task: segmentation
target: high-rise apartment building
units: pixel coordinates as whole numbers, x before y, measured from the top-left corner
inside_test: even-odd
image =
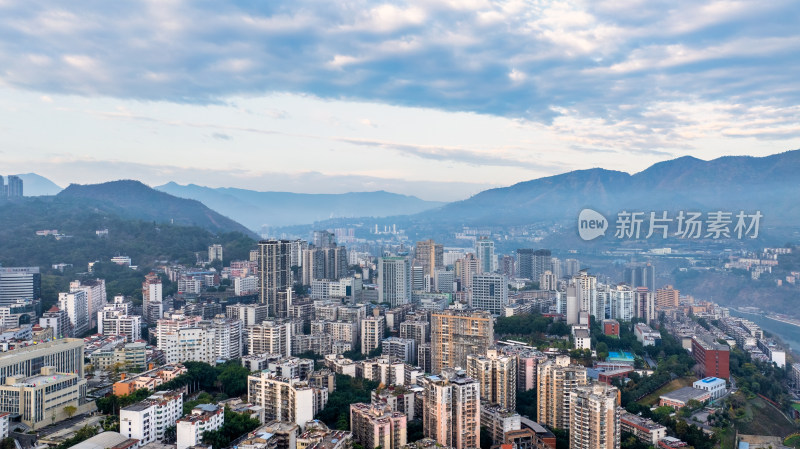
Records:
[[[473,253],[468,253],[463,258],[458,260],[456,266],[456,272],[461,285],[459,290],[464,291],[471,287],[472,276],[480,272],[480,261]]]
[[[655,293],[649,290],[645,287],[637,287],[634,292],[634,304],[636,317],[644,319],[648,323],[656,322],[657,316],[655,297]]]
[[[564,260],[564,269],[563,276],[571,277],[579,273],[581,269],[580,261],[576,259],[569,258]]]
[[[303,381],[298,378],[286,378],[278,376],[270,371],[266,370],[248,377],[248,402],[264,408],[266,422],[275,420],[295,423],[303,429],[308,422],[313,420],[314,416],[327,405],[328,393],[327,388],[318,388],[310,386],[307,381]]]
[[[619,449],[621,444],[620,410],[617,406],[618,388],[602,383],[596,383],[591,385],[576,387],[570,394],[571,413],[569,415],[570,449]]]
[[[556,275],[550,270],[546,270],[539,278],[539,289],[547,291],[554,291],[558,290],[558,279]]]
[[[223,259],[223,248],[221,244],[213,244],[208,247],[208,262],[220,261],[220,263]]]
[[[323,247],[313,247],[302,250],[302,284],[309,285],[315,280],[337,280],[347,276],[348,268],[347,252],[345,246],[332,246]]]
[[[156,274],[152,272],[145,276],[145,280],[142,285],[143,307],[143,318],[148,323],[156,323],[164,315],[163,296],[163,286],[160,277]]]
[[[286,357],[291,356],[292,330],[292,324],[289,320],[266,320],[263,323],[252,326],[248,326],[247,330],[248,340],[248,354],[253,355],[266,353],[275,354],[280,354]]]
[[[480,386],[478,382],[466,376],[463,371],[446,370],[439,375],[427,377],[421,381],[424,389],[423,398],[423,432],[426,437],[431,438],[443,446],[459,449],[476,448],[480,446]]]
[[[423,268],[423,272],[428,275],[431,279],[434,279],[436,270],[444,267],[443,256],[444,252],[443,245],[435,243],[432,239],[416,242],[415,258],[415,262],[419,263]]]
[[[513,279],[517,277],[516,268],[516,260],[513,256],[505,255],[500,259],[499,263],[499,269],[500,273],[504,275],[508,278]]]
[[[651,291],[655,291],[655,267],[650,263],[633,263],[627,265],[624,270],[624,282],[633,288],[644,287]]]
[[[439,269],[435,271],[434,278],[434,286],[436,291],[446,293],[451,293],[455,292],[454,284],[456,279],[456,275],[455,271],[448,270],[444,269]]]
[[[39,325],[44,328],[52,328],[54,337],[57,338],[69,338],[74,337],[73,327],[71,321],[67,312],[58,308],[58,306],[54,305],[48,311],[43,314],[39,321]]]
[[[496,405],[508,410],[516,409],[517,377],[517,362],[516,357],[499,353],[496,349],[491,349],[484,355],[472,354],[467,356],[466,375],[480,383],[480,392],[482,403]]]
[[[570,365],[570,360],[568,356],[560,356],[553,360],[548,360],[538,365],[537,380],[537,414],[538,422],[545,425],[565,430],[569,429],[570,421],[571,394],[576,388],[587,384],[587,372],[584,366]]]
[[[7,178],[8,183],[5,189],[6,196],[9,198],[19,198],[23,196],[23,181],[19,176],[9,175]]]
[[[389,449],[399,449],[407,445],[407,416],[402,413],[392,411],[391,407],[382,405],[359,403],[350,404],[350,422],[354,441],[360,444],[365,448],[374,448],[379,447]]]
[[[400,338],[407,339],[412,339],[415,341],[417,346],[428,342],[430,335],[430,325],[427,321],[419,320],[413,320],[411,321],[403,321],[400,325]]]
[[[361,354],[368,354],[373,350],[379,348],[382,340],[383,340],[386,326],[386,321],[384,316],[372,316],[361,320]]]
[[[87,293],[87,303],[90,323],[88,327],[93,328],[98,327],[97,317],[97,313],[104,307],[107,302],[107,297],[105,280],[101,279],[90,279],[86,280],[77,280],[70,283],[70,291],[73,292],[81,289]]]
[[[67,312],[71,322],[75,336],[81,337],[89,331],[90,327],[88,304],[88,296],[86,291],[82,290],[78,290],[73,292],[63,292],[59,293],[59,308]]]
[[[656,307],[660,310],[674,308],[678,307],[679,303],[680,292],[671,285],[668,285],[663,288],[656,290]]]
[[[287,240],[263,240],[258,242],[258,256],[259,302],[268,306],[268,313],[270,317],[278,317],[278,293],[291,288],[292,284],[291,260],[292,242]]]
[[[382,339],[381,345],[382,349],[382,356],[398,359],[403,361],[412,365],[416,365],[417,353],[416,344],[415,340],[393,337]]]
[[[508,304],[508,279],[504,274],[488,273],[473,275],[471,289],[471,300],[470,304],[472,308],[488,311],[494,315],[500,315],[503,311],[504,307]]]
[[[409,260],[405,257],[383,257],[379,259],[378,274],[378,301],[381,303],[388,303],[392,307],[396,307],[411,303],[412,284],[411,281],[411,268]]]
[[[129,314],[128,308],[124,305],[120,304],[107,304],[96,313],[97,323],[97,333],[104,335],[125,335],[128,342],[134,342],[141,339],[141,316]]]
[[[313,231],[313,246],[320,248],[326,248],[336,246],[335,232],[334,234],[326,230],[322,230],[318,231]]]
[[[530,249],[517,249],[518,269],[520,278],[528,279],[536,283],[545,271],[551,270],[552,261],[551,263],[552,254],[550,250],[546,249],[540,249],[536,250]]]
[[[207,363],[211,365],[215,365],[217,359],[215,351],[215,332],[213,328],[204,326],[202,327],[191,327],[179,329],[175,332],[167,334],[164,338],[164,347],[159,349],[164,350],[165,358],[167,363],[181,363],[187,361],[194,361]]]
[[[476,256],[479,261],[478,270],[479,273],[491,273],[497,271],[497,263],[495,253],[494,242],[487,237],[481,237],[477,239],[475,244]]]
[[[239,320],[241,320],[244,326],[250,326],[262,323],[268,316],[267,306],[262,304],[236,304],[226,306],[226,317]]]
[[[466,367],[467,356],[471,354],[485,354],[494,341],[493,319],[487,311],[471,310],[464,311],[458,310],[445,310],[431,314],[432,373],[440,373],[444,368]]]

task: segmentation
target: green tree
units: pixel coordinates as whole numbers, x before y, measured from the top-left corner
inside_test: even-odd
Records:
[[[66,414],[68,418],[71,418],[77,411],[77,407],[76,407],[72,405],[68,405],[63,408],[64,413]]]

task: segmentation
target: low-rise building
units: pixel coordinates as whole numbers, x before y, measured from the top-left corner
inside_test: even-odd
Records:
[[[684,387],[677,390],[661,395],[659,399],[659,406],[668,406],[678,410],[686,406],[690,400],[694,400],[703,403],[707,401],[711,398],[711,393],[708,391],[702,390],[692,387]]]
[[[661,334],[653,329],[648,325],[644,323],[637,323],[634,327],[634,333],[638,341],[644,346],[652,346],[660,344],[661,340]]]
[[[316,420],[312,420],[304,423],[305,429],[297,438],[297,449],[352,449],[353,445],[353,432],[337,430],[331,430],[321,422]]]
[[[666,436],[666,427],[656,423],[649,419],[636,415],[628,413],[622,413],[620,417],[621,431],[633,434],[638,440],[647,445],[656,445],[658,441]]]
[[[711,399],[717,399],[725,395],[727,390],[726,391],[727,384],[726,380],[714,377],[707,377],[693,383],[694,388],[707,391],[711,394]]]
[[[128,378],[124,372],[122,375],[122,379],[114,384],[112,388],[113,394],[118,396],[129,395],[135,391],[143,388],[155,391],[161,385],[188,371],[182,364],[170,364],[161,366]]]
[[[183,412],[183,393],[172,391],[159,392],[138,403],[120,409],[120,433],[126,437],[138,439],[141,446],[163,439],[166,428],[175,425]]]
[[[211,404],[200,404],[193,409],[190,414],[178,420],[176,425],[177,439],[177,449],[186,449],[201,443],[203,434],[205,432],[219,429],[224,424],[224,409],[219,406]]]
[[[50,366],[41,367],[40,374],[32,376],[6,376],[4,385],[0,385],[0,403],[2,407],[2,411],[20,415],[21,421],[33,429],[39,428],[67,418],[65,407],[74,407],[78,411],[85,404],[86,392],[86,380],[73,373],[58,373],[54,367]]]

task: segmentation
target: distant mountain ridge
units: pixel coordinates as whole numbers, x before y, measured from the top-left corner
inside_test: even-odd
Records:
[[[765,220],[776,225],[787,225],[800,223],[800,209],[793,204],[800,193],[800,149],[764,157],[731,156],[705,161],[691,157],[685,157],[658,163],[634,175],[600,168],[581,170],[519,183],[508,187],[486,190],[468,199],[451,203],[432,211],[411,217],[416,221],[472,225],[509,225],[548,221],[575,220],[579,211],[585,207],[608,213],[623,211],[666,211],[695,208],[704,212],[716,210],[730,211],[749,210],[764,210]]]
[[[17,176],[23,180],[23,192],[24,196],[45,196],[58,194],[63,188],[59,186],[50,180],[42,176],[35,173],[28,173],[24,174],[17,174]]]
[[[130,180],[121,180],[98,184],[86,185],[72,184],[58,194],[56,198],[77,198],[93,200],[98,202],[121,216],[139,220],[172,223],[185,226],[196,226],[215,232],[239,232],[255,237],[254,233],[239,223],[214,211],[198,201],[176,197],[164,192],[153,189],[138,181]]]
[[[223,214],[233,218],[253,230],[259,230],[265,226],[271,227],[311,223],[331,218],[400,215],[413,214],[439,207],[446,203],[422,200],[416,197],[382,191],[368,192],[355,192],[340,194],[312,194],[281,192],[263,192],[234,188],[211,188],[193,184],[183,185],[172,182],[154,188],[178,197],[194,199]]]

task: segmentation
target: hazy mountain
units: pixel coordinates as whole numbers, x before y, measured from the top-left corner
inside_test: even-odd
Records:
[[[84,185],[72,184],[57,195],[58,198],[78,198],[94,200],[122,216],[145,221],[172,223],[177,225],[196,226],[216,232],[240,232],[253,236],[252,232],[237,222],[218,213],[199,202],[194,200],[175,197],[167,193],[158,191],[147,186],[138,181],[128,180],[123,180],[91,185]]]
[[[23,183],[23,192],[24,196],[38,196],[55,195],[64,189],[48,179],[35,173],[27,173],[25,174],[21,174],[15,175],[22,179]]]
[[[736,212],[762,210],[765,223],[778,226],[796,224],[800,218],[800,209],[795,205],[800,189],[800,149],[760,158],[750,157],[724,157],[709,161],[688,157],[658,163],[634,175],[600,168],[576,171],[520,183],[508,187],[487,190],[465,200],[448,204],[436,210],[417,215],[414,219],[425,222],[456,223],[478,225],[504,225],[575,220],[580,210],[586,208],[613,214],[623,210],[634,211],[673,211],[693,208],[705,212],[717,210]]]
[[[237,220],[251,229],[258,230],[265,226],[280,226],[298,224],[309,224],[317,221],[341,217],[383,217],[393,215],[413,214],[438,207],[445,203],[421,200],[415,197],[381,191],[338,194],[306,194],[283,192],[262,192],[233,188],[210,188],[192,184],[182,185],[171,182],[154,188],[175,196],[197,200],[209,207]]]

